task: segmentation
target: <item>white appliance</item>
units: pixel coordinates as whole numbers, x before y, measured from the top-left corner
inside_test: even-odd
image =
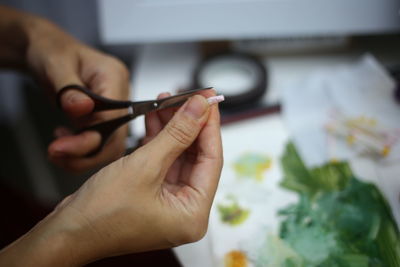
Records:
[[[109,44],[190,41],[205,40],[225,40],[257,38],[274,38],[306,36],[336,36],[396,32],[400,32],[400,1],[396,0],[120,0],[116,1],[108,0],[99,0],[100,30],[102,40]]]

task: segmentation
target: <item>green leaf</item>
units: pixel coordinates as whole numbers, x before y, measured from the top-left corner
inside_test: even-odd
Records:
[[[293,143],[288,143],[285,149],[285,151],[281,159],[282,170],[284,174],[284,178],[281,184],[282,187],[301,193],[312,192],[314,191],[313,180],[311,174],[305,166],[298,153],[297,152]]]
[[[353,175],[348,164],[344,162],[330,163],[314,169],[310,170],[307,169],[296,150],[293,143],[288,143],[281,159],[281,163],[284,175],[284,179],[281,183],[281,186],[290,190],[302,193],[308,193],[312,196],[321,191],[336,191],[341,190],[346,187],[347,184]]]
[[[301,259],[305,266],[336,266],[340,267],[355,266],[400,266],[400,235],[389,206],[382,194],[375,185],[361,181],[355,178],[347,162],[329,163],[310,170],[306,168],[293,144],[289,143],[281,160],[284,176],[281,186],[299,193],[299,202],[282,209],[279,213],[283,218],[280,229],[280,237]]]

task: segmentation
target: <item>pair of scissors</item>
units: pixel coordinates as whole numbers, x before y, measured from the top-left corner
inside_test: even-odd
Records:
[[[57,94],[57,102],[59,107],[61,107],[61,98],[64,93],[69,90],[77,90],[85,94],[93,100],[94,106],[92,113],[103,111],[128,108],[128,114],[114,119],[89,126],[81,129],[74,133],[78,134],[87,131],[97,131],[101,136],[101,143],[96,149],[90,152],[87,156],[93,156],[101,150],[115,130],[116,130],[124,124],[132,120],[141,115],[143,115],[149,112],[182,105],[187,99],[201,91],[211,89],[212,87],[189,90],[179,94],[165,98],[156,100],[140,101],[133,102],[131,101],[125,101],[109,99],[96,94],[87,88],[83,86],[72,84],[73,85],[68,85],[60,89]]]

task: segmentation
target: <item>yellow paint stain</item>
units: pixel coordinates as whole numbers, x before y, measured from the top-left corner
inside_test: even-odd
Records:
[[[224,259],[225,267],[246,267],[248,266],[246,254],[241,251],[235,250],[232,251],[226,254]]]
[[[353,145],[355,142],[356,138],[352,135],[348,135],[346,139],[346,140],[349,145]]]
[[[272,162],[271,158],[260,154],[252,153],[246,153],[241,156],[234,164],[234,169],[237,174],[241,177],[254,178],[258,181],[262,181],[264,177],[264,172],[271,168]]]
[[[250,212],[250,210],[242,208],[236,201],[235,199],[231,199],[232,203],[230,204],[224,205],[222,204],[218,204],[218,210],[220,215],[221,221],[228,224],[232,226],[236,226],[241,224],[245,222],[249,216]]]
[[[389,155],[390,151],[391,151],[389,146],[385,145],[382,151],[381,152],[382,156],[386,157],[387,156]]]
[[[348,119],[346,122],[347,125],[351,127],[376,127],[378,122],[377,121],[376,119],[365,117],[367,116],[360,116],[352,119]]]

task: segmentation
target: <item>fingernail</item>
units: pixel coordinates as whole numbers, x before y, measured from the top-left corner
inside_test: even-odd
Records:
[[[87,97],[81,93],[75,93],[71,94],[69,98],[69,102],[75,104],[82,101],[83,100],[87,99]]]
[[[199,95],[195,95],[189,99],[186,105],[185,104],[184,113],[185,113],[194,118],[197,119],[201,118],[207,110],[209,106],[205,98]]]
[[[165,98],[170,96],[172,95],[168,92],[163,92],[159,94],[157,98],[158,99],[159,99]]]
[[[222,95],[217,95],[219,96],[215,96],[207,98],[207,103],[208,101],[209,105],[213,105],[214,104],[219,103],[225,100],[224,96]]]

